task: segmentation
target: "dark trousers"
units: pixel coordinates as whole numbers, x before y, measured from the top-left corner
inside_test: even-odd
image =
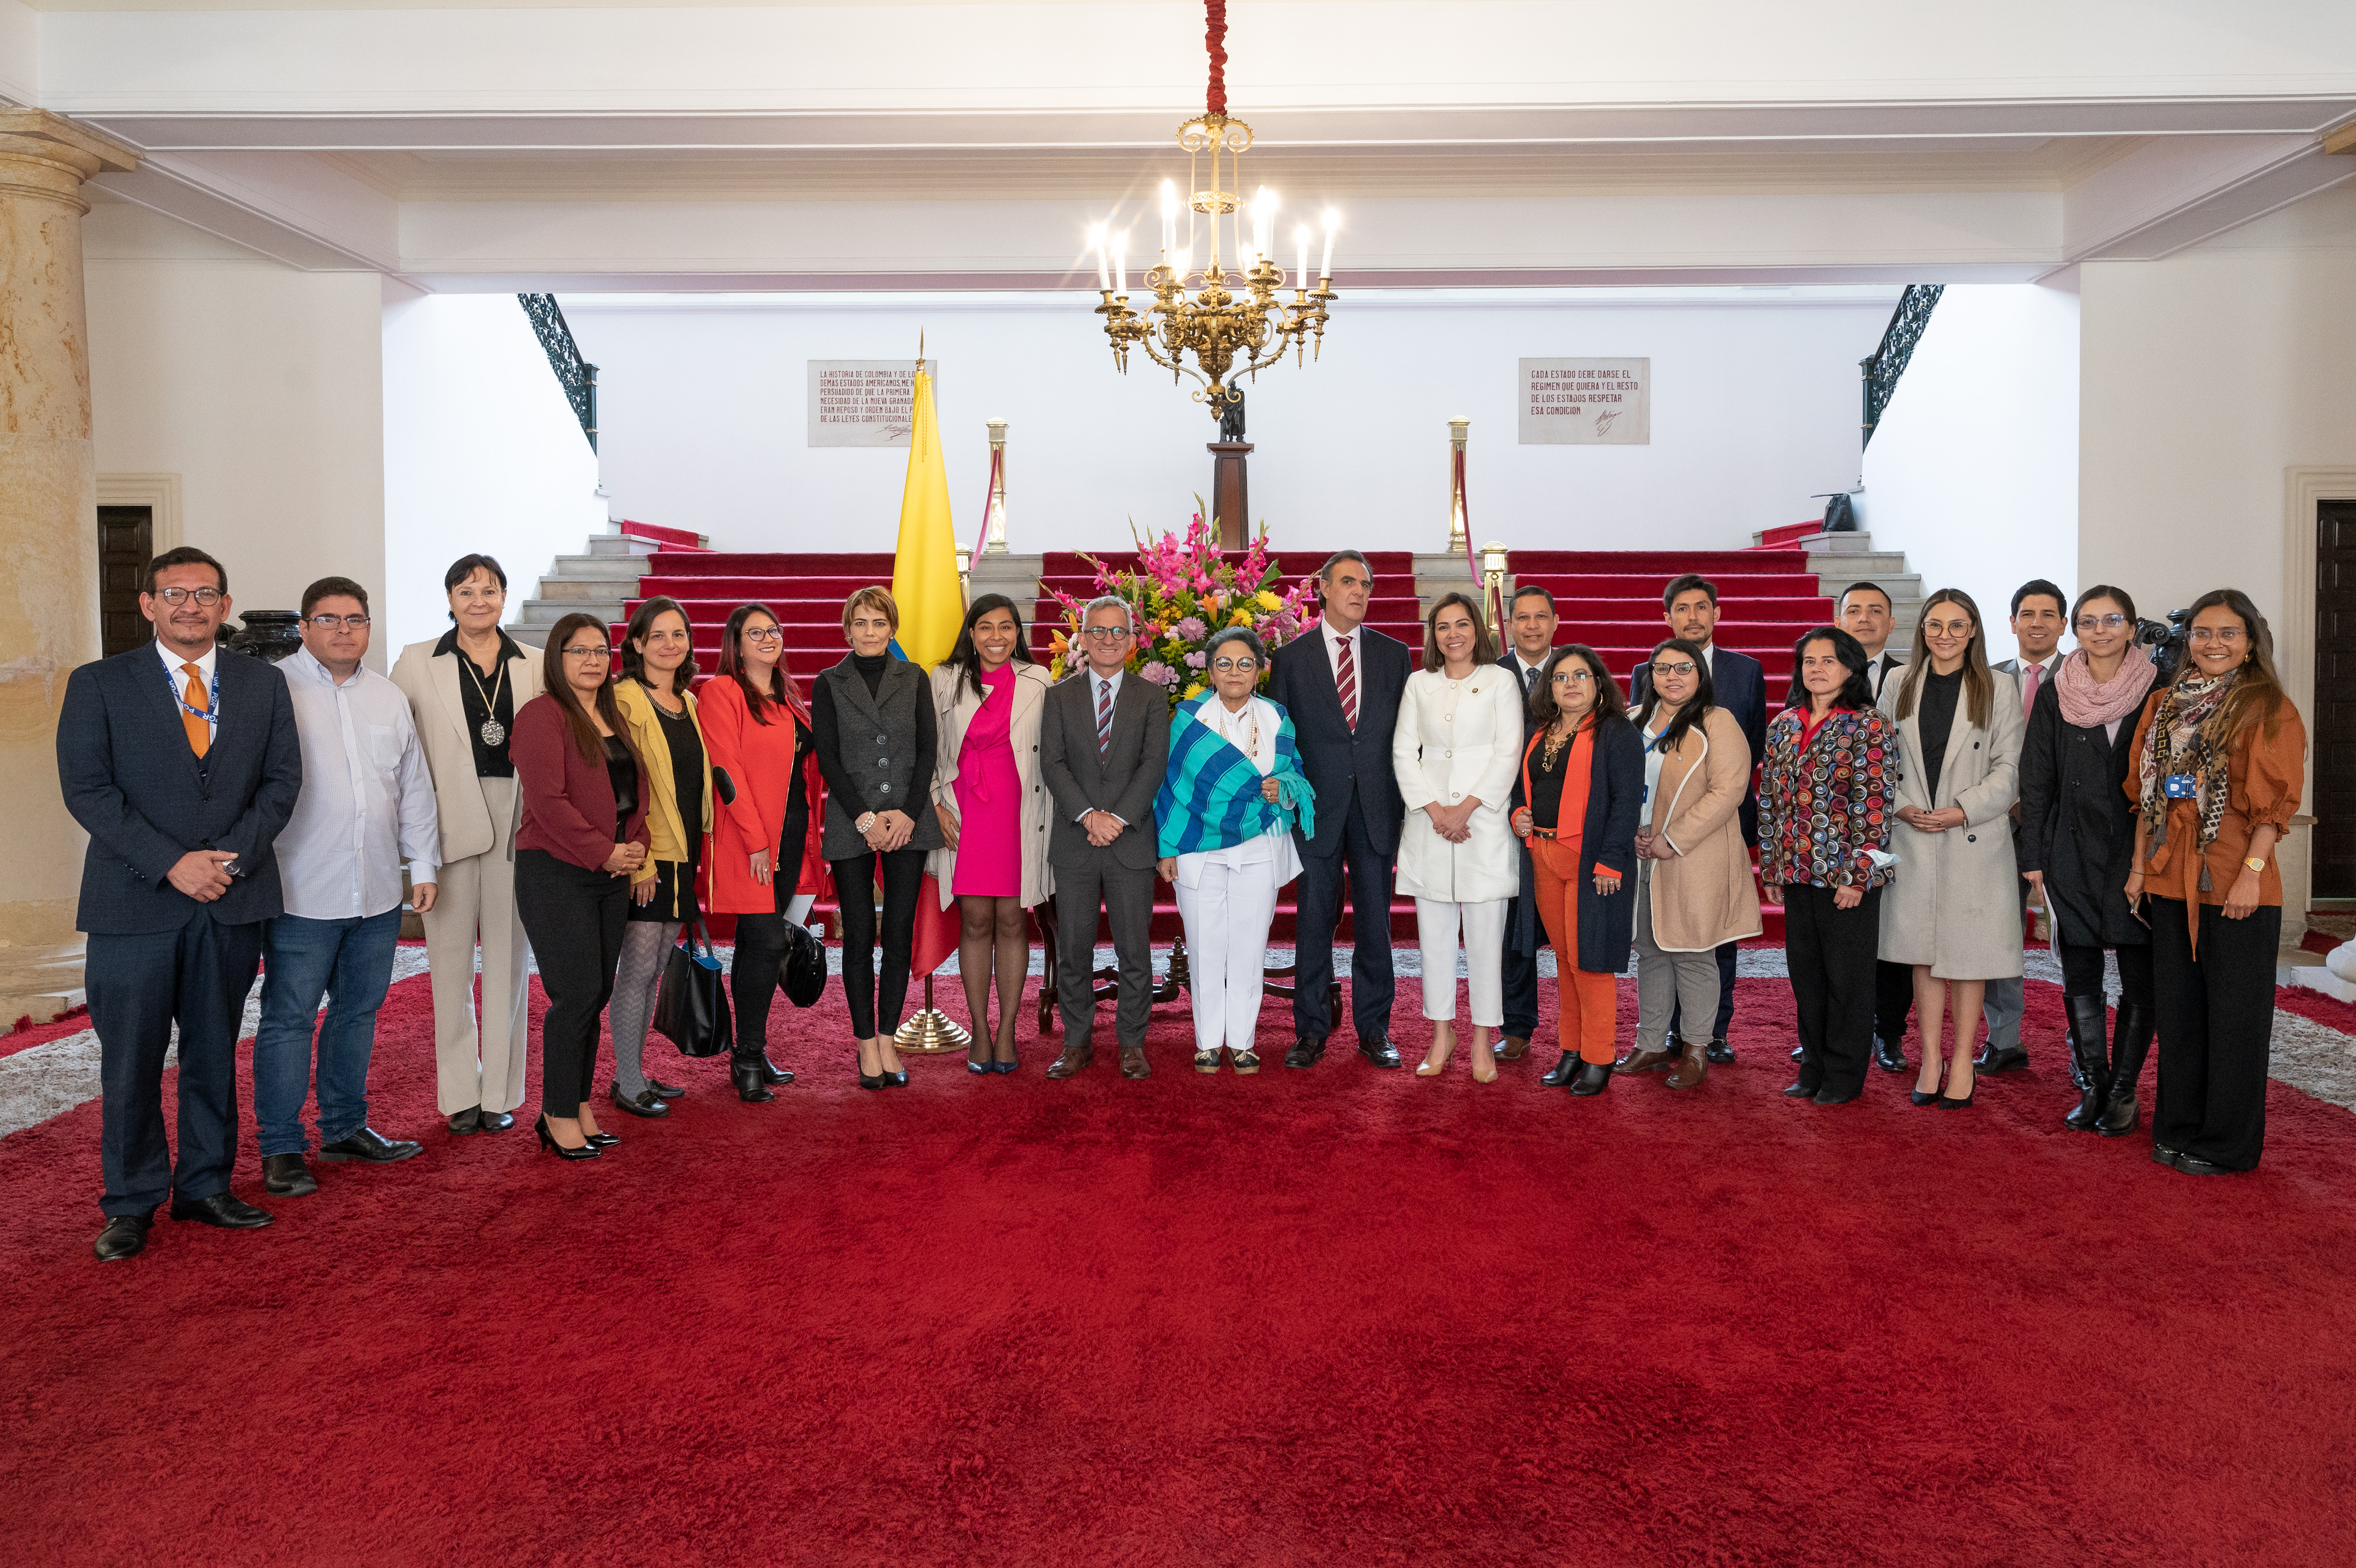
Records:
[[[910,848],[880,855],[873,851],[830,863],[838,893],[842,939],[841,974],[855,1038],[864,1040],[897,1032],[910,979],[913,933],[926,852]],[[879,983],[873,955],[879,936],[873,900],[879,858],[882,864],[883,898],[881,941],[883,959]]]
[[[1536,948],[1526,952],[1515,951],[1509,938],[1502,961],[1503,983],[1503,1036],[1526,1040],[1533,1039],[1538,1028],[1538,968]],[[1517,916],[1517,900],[1508,900],[1507,929],[1510,934]]]
[[[102,1055],[103,1214],[146,1218],[169,1196],[196,1201],[229,1190],[240,1124],[235,1097],[235,1048],[244,1002],[259,970],[263,924],[221,925],[200,905],[177,930],[133,934],[92,933],[87,937],[85,990]],[[164,1129],[161,1081],[175,1024],[178,1026],[177,1160],[174,1161]]]
[[[773,859],[774,913],[737,915],[730,976],[730,993],[734,1007],[735,1048],[747,1054],[766,1050],[767,1021],[779,978],[779,966],[787,950],[787,910],[796,894],[808,825],[807,811],[788,813],[784,822],[779,847]]]
[[[1066,1048],[1090,1041],[1096,1005],[1093,993],[1096,939],[1101,909],[1110,925],[1118,971],[1116,1038],[1122,1047],[1142,1047],[1151,1015],[1152,984],[1150,938],[1155,886],[1154,869],[1121,866],[1108,851],[1086,854],[1081,865],[1055,866],[1058,959],[1058,994]]]
[[[1396,988],[1391,950],[1390,906],[1394,858],[1376,850],[1355,788],[1337,851],[1323,855],[1303,847],[1301,874],[1296,886],[1296,973],[1293,1008],[1298,1036],[1322,1042],[1332,1032],[1328,993],[1334,970],[1333,946],[1345,875],[1355,933],[1351,974],[1353,1023],[1360,1042],[1387,1036]]]
[[[1880,888],[1867,891],[1857,908],[1837,909],[1833,888],[1809,885],[1784,886],[1787,964],[1794,997],[1802,1053],[1801,1084],[1847,1097],[1862,1090],[1870,1048]]]
[[[1903,1045],[1914,999],[1912,965],[1877,960],[1874,977],[1873,1033],[1878,1038]]]
[[[2064,995],[2099,995],[2104,992],[2104,949],[2100,946],[2057,945],[2064,977]],[[2144,945],[2124,945],[2116,948],[2122,991],[2122,1004],[2151,1007],[2154,1002],[2152,949]]]
[[[1709,1038],[1713,1040],[1728,1039],[1732,1014],[1739,942],[1730,941],[1714,949],[1719,981],[1719,995]],[[1682,1041],[1687,1038],[1682,1030],[1682,1011],[1681,1003],[1673,1007],[1669,1028],[1670,1036]]]
[[[2275,972],[2282,918],[2281,907],[2260,907],[2244,919],[2228,919],[2218,906],[2201,905],[2197,959],[2181,900],[2149,899],[2159,1077],[2152,1132],[2156,1144],[2234,1170],[2252,1170],[2261,1159],[2275,995]]]
[[[575,1118],[592,1089],[602,1014],[613,992],[629,908],[628,878],[575,865],[541,849],[525,849],[516,854],[516,901],[550,1003],[543,1018],[542,1112],[551,1118]]]

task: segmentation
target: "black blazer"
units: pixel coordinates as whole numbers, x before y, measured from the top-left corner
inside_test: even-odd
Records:
[[[2028,723],[2020,767],[2019,822],[2014,844],[2020,870],[2043,872],[2047,908],[2053,912],[2057,940],[2082,946],[2147,946],[2150,932],[2126,902],[2124,885],[2133,862],[2136,812],[2123,788],[2135,762],[2136,714],[2123,717],[2115,739],[2101,727],[2071,725],[2061,714],[2057,686],[2049,680],[2040,689]]]
[[[1739,811],[1745,843],[1755,847],[1758,843],[1755,783],[1758,768],[1763,758],[1767,723],[1762,664],[1751,657],[1713,643],[1710,651],[1713,705],[1725,709],[1736,718],[1750,747],[1754,775]],[[1632,678],[1632,703],[1640,706],[1650,688],[1650,661],[1638,666]]]
[[[1591,746],[1588,803],[1581,825],[1577,955],[1558,954],[1558,961],[1593,973],[1621,973],[1626,969],[1633,946],[1635,862],[1633,842],[1645,788],[1643,738],[1631,723],[1598,730]],[[1536,897],[1535,868],[1526,840],[1518,840],[1522,892],[1509,915],[1506,947],[1515,953],[1532,954],[1547,940]],[[1598,863],[1622,874],[1621,890],[1608,897],[1594,890],[1593,868]],[[1517,766],[1509,809],[1516,813],[1527,804]],[[1526,735],[1522,755],[1526,763],[1541,735],[1534,728]]]
[[[1130,672],[1123,675],[1115,696],[1108,749],[1100,754],[1097,740],[1093,678],[1084,662],[1076,672],[1050,689],[1042,715],[1041,768],[1054,804],[1048,860],[1054,866],[1082,866],[1096,855],[1109,854],[1115,863],[1134,870],[1151,869],[1156,863],[1158,840],[1153,806],[1166,770],[1169,741],[1168,700],[1163,689]],[[1128,824],[1112,844],[1100,851],[1091,844],[1077,818],[1092,809],[1109,811]]]
[[[61,789],[68,810],[90,834],[76,924],[86,934],[132,934],[178,929],[198,905],[168,883],[168,873],[185,854],[202,848],[235,852],[239,867],[230,890],[207,908],[220,924],[246,925],[283,914],[283,896],[273,843],[291,817],[302,783],[300,744],[285,678],[272,664],[220,648],[215,660],[220,690],[218,731],[201,763],[189,746],[169,677],[151,642],[72,671],[59,714],[56,744]]]
[[[1321,627],[1312,627],[1272,654],[1272,678],[1265,694],[1291,718],[1305,775],[1316,795],[1316,836],[1301,845],[1309,853],[1330,856],[1340,852],[1354,787],[1376,850],[1385,856],[1396,855],[1406,809],[1391,756],[1399,703],[1414,662],[1407,646],[1366,627],[1359,630],[1359,722],[1354,732],[1343,717],[1333,668]]]

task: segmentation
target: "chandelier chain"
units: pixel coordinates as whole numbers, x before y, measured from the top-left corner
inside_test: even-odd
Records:
[[[1206,46],[1209,57],[1209,71],[1206,96],[1206,110],[1211,115],[1225,115],[1226,109],[1226,98],[1224,78],[1224,70],[1227,58],[1224,44],[1226,28],[1225,0],[1206,0]]]

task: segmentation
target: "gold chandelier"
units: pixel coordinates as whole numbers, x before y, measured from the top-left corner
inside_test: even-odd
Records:
[[[1225,0],[1205,0],[1210,73],[1205,112],[1182,124],[1175,138],[1190,156],[1189,194],[1182,198],[1174,180],[1163,180],[1161,194],[1161,260],[1141,279],[1155,301],[1141,312],[1129,304],[1128,236],[1101,222],[1091,231],[1102,301],[1094,313],[1103,317],[1117,366],[1125,373],[1130,346],[1140,344],[1157,364],[1203,382],[1191,395],[1218,417],[1243,396],[1234,381],[1276,362],[1290,348],[1299,363],[1321,351],[1328,304],[1336,297],[1329,284],[1338,212],[1324,212],[1322,264],[1310,287],[1311,229],[1300,224],[1290,302],[1279,297],[1287,278],[1273,258],[1278,197],[1262,186],[1246,209],[1239,160],[1254,141],[1249,125],[1226,116],[1224,83]],[[1197,215],[1208,218],[1207,258],[1199,272],[1194,266]]]

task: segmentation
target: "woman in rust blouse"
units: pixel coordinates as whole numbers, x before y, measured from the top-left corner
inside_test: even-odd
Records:
[[[2282,892],[2275,852],[2300,804],[2307,740],[2300,716],[2278,683],[2268,624],[2241,591],[2224,588],[2203,595],[2191,608],[2188,654],[2172,683],[2149,698],[2136,728],[2134,767],[2122,786],[2137,809],[2136,854],[2126,893],[2151,923],[2159,1060],[2153,1159],[2188,1175],[2228,1175],[2255,1168],[2262,1150]]]

